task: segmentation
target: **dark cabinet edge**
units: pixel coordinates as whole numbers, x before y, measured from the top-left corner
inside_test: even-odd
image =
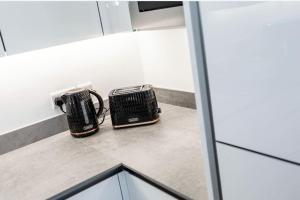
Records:
[[[245,147],[238,145],[233,144],[226,142],[218,140],[216,140],[216,144],[217,143],[228,146],[234,148],[249,152],[257,154],[263,156],[280,161],[282,161],[293,165],[300,166],[300,163],[292,160],[283,158],[281,157],[275,156],[270,154],[255,150]]]
[[[96,1],[97,9],[99,17],[100,24],[101,28],[102,36],[106,35],[104,33],[104,29],[102,21],[102,19],[100,11],[99,3],[100,2]]]
[[[1,28],[0,30],[0,36],[1,42],[3,46],[4,51],[6,52],[6,48],[5,44],[2,33]]]

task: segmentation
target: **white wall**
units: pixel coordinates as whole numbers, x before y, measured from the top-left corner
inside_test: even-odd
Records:
[[[119,87],[127,86],[145,83],[149,83],[157,87],[193,92],[193,84],[186,32],[185,28],[161,30],[118,34],[73,43],[24,53],[0,58],[0,89],[1,93],[0,108],[0,135],[58,115],[62,112],[58,110],[52,110],[50,102],[50,93],[62,89],[74,86],[90,81],[93,83],[93,86],[105,100],[110,90]]]
[[[138,37],[141,61],[143,66],[145,81],[147,83],[153,84],[154,86],[168,89],[172,89],[191,92],[194,92],[193,80],[192,75],[186,30],[185,28],[179,28],[175,29],[160,30],[150,31],[142,31],[138,33]]]
[[[0,134],[2,134],[60,114],[60,111],[52,110],[50,104],[50,98],[49,94],[54,91],[72,86],[89,81],[93,83],[94,88],[101,94],[103,98],[107,98],[109,91],[114,88],[143,83],[143,73],[139,57],[138,47],[136,39],[136,33],[119,34],[87,40],[60,46],[0,58],[0,89],[1,93],[0,108]]]

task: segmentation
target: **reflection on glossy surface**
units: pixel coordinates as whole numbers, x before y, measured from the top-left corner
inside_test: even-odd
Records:
[[[300,2],[294,2],[248,2],[242,3],[238,2],[230,3],[201,3],[201,11],[207,59],[209,79],[217,141],[219,140],[295,161],[300,162],[300,144],[300,97],[298,93],[300,89],[300,42],[299,38],[300,32]]]

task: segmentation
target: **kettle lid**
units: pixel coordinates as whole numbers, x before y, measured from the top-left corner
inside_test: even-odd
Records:
[[[84,88],[74,88],[76,89],[72,89],[66,92],[64,95],[70,95],[81,92],[88,90]]]

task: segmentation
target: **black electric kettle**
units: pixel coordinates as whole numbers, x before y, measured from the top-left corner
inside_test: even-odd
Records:
[[[78,88],[69,91],[63,95],[59,98],[55,100],[56,105],[58,105],[62,111],[67,114],[67,118],[70,131],[72,136],[77,137],[83,137],[91,135],[97,132],[99,129],[98,119],[101,115],[103,111],[104,107],[103,101],[100,95],[93,91],[86,89]],[[99,108],[97,112],[95,108],[90,94],[94,95],[97,99],[99,103]],[[63,104],[65,104],[66,111],[63,110]]]

